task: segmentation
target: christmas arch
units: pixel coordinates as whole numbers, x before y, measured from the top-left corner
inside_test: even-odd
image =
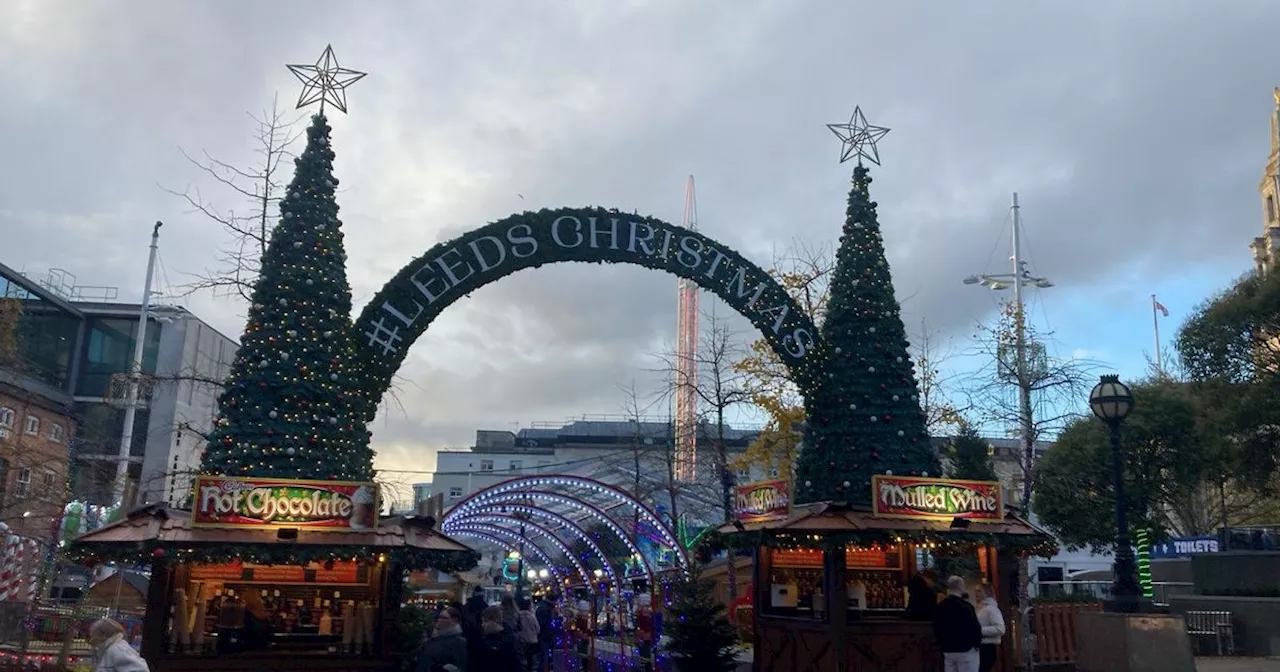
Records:
[[[371,416],[414,340],[418,338],[444,309],[472,291],[524,269],[560,262],[623,263],[664,271],[692,281],[718,296],[752,322],[799,382],[808,379],[819,332],[808,315],[768,273],[728,247],[697,232],[655,218],[596,207],[550,209],[513,215],[439,244],[406,266],[370,301],[354,324],[353,334],[362,349],[366,379],[364,390],[370,402],[367,411]]]

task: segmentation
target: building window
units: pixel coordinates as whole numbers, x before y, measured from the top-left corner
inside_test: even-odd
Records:
[[[745,468],[736,469],[735,476],[738,483],[746,483],[750,481],[751,477],[751,471],[749,467]]]
[[[15,413],[13,409],[6,407],[0,407],[0,427],[7,428],[12,428],[15,421]]]
[[[512,460],[510,463],[510,470],[514,472],[521,472],[523,468],[523,460]]]
[[[49,427],[48,440],[59,443],[63,442],[64,436],[64,427],[60,424],[54,423]]]
[[[480,465],[480,471],[494,471],[494,460],[481,460]]]
[[[1275,222],[1277,217],[1274,195],[1268,195],[1266,198],[1267,216],[1269,222]]]
[[[56,472],[49,470],[45,470],[42,476],[43,482],[43,486],[48,493],[52,496],[52,491],[55,486],[56,480]]]
[[[778,469],[774,468],[769,471],[769,476],[772,478],[778,478],[780,473]]]
[[[28,496],[32,477],[31,469],[27,467],[23,467],[18,472],[16,488],[16,495],[20,497],[24,497]]]
[[[39,435],[40,420],[39,417],[32,415],[26,415],[25,433],[28,435]]]
[[[462,486],[450,486],[448,494],[450,500],[456,500],[462,497],[463,491]]]

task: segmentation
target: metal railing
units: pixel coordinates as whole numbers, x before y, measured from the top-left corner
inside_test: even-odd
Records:
[[[1112,582],[1108,581],[1038,581],[1031,584],[1032,597],[1094,598],[1104,600],[1111,597]],[[1193,592],[1193,584],[1189,582],[1153,582],[1153,603],[1157,606],[1168,606],[1170,596],[1175,595],[1189,594]]]

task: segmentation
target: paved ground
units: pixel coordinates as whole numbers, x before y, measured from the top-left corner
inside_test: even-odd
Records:
[[[1280,658],[1235,658],[1201,657],[1196,659],[1196,666],[1197,672],[1280,672]]]

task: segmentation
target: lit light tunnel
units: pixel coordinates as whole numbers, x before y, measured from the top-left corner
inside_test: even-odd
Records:
[[[572,475],[538,475],[516,477],[477,492],[461,500],[443,516],[441,528],[446,534],[477,522],[512,531],[524,524],[527,534],[555,540],[556,547],[575,563],[578,574],[585,574],[582,564],[567,547],[575,540],[581,540],[600,561],[611,582],[620,587],[621,582],[592,533],[583,527],[585,523],[617,538],[632,556],[638,558],[645,575],[651,580],[655,578],[655,568],[651,559],[638,546],[638,532],[627,533],[642,521],[651,531],[650,538],[671,550],[680,569],[688,569],[688,558],[669,526],[650,509],[621,489],[591,478]]]

